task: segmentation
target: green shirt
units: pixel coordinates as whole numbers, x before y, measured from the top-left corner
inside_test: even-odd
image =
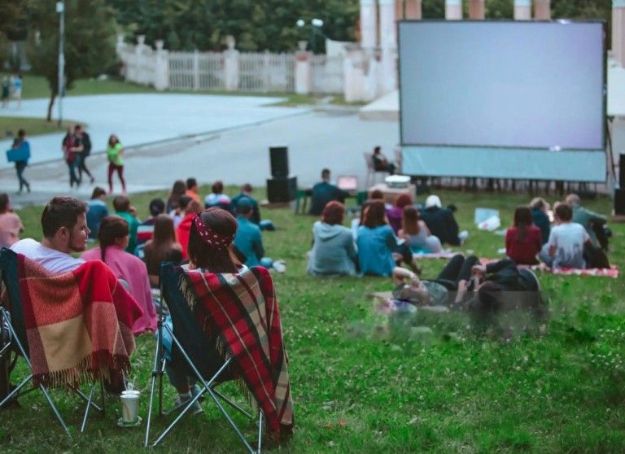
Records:
[[[134,255],[137,244],[137,233],[139,222],[133,215],[128,212],[121,212],[117,211],[115,214],[126,220],[129,226],[129,243],[125,251]]]
[[[121,151],[124,149],[121,143],[117,143],[112,147],[109,146],[106,151],[109,162],[117,166],[123,166],[124,164]]]

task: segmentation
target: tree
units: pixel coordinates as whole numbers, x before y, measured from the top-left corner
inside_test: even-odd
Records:
[[[113,10],[107,4],[106,0],[65,0],[65,88],[71,89],[75,80],[81,78],[92,77],[102,73],[116,61],[115,49],[116,27]],[[58,94],[59,17],[55,10],[55,2],[48,0],[31,0],[30,17],[30,28],[36,32],[31,34],[30,59],[34,72],[45,77],[51,90],[46,120],[51,121],[54,102]]]

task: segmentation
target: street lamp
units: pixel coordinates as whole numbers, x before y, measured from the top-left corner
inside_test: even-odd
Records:
[[[62,104],[64,93],[64,68],[65,64],[64,53],[64,42],[65,14],[64,1],[62,0],[56,2],[56,11],[59,15],[59,41],[58,64],[58,125],[62,126],[63,116]]]
[[[311,46],[311,50],[314,52],[316,45],[316,33],[320,34],[323,38],[327,39],[327,37],[321,30],[324,24],[324,20],[317,18],[313,18],[310,22],[310,31],[311,35],[310,38]],[[307,25],[306,21],[300,18],[296,22],[296,27],[303,28]]]

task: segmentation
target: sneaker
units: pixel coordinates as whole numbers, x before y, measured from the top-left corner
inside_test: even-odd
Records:
[[[175,408],[181,410],[192,398],[190,394],[180,394],[175,401]],[[195,415],[199,414],[203,412],[202,408],[198,401],[195,401],[189,410],[190,413]]]
[[[284,273],[286,270],[286,265],[284,261],[282,260],[275,260],[272,265],[275,270],[280,273]]]

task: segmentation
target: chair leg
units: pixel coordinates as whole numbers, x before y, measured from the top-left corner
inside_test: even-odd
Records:
[[[158,379],[159,410],[159,416],[162,416],[162,395],[163,393],[162,378],[164,371],[165,363],[162,345],[160,339],[162,339],[162,322],[159,322],[159,337],[156,344],[150,390],[150,395],[144,442],[144,447],[148,448],[153,408],[153,402],[156,384],[156,380]]]
[[[83,419],[80,430],[81,433],[85,432],[89,411],[92,404],[93,393],[94,395],[95,383],[91,388],[88,399],[84,414]]]
[[[258,414],[258,438],[257,449],[257,453],[261,453],[262,444],[263,426],[263,414],[262,410],[259,409]]]
[[[32,374],[27,377],[0,402],[0,409],[15,396],[16,396],[22,387],[31,380],[32,376]]]
[[[56,406],[52,400],[47,390],[44,385],[39,384],[40,388],[44,394],[57,419],[63,428],[70,439],[72,439],[72,437],[69,431],[69,430]]]

